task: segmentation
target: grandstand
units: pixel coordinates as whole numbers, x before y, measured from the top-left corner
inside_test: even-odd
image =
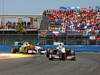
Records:
[[[99,41],[100,35],[100,8],[98,7],[94,8],[88,7],[90,8],[76,8],[74,7],[70,8],[60,7],[60,9],[49,9],[44,11],[43,14],[42,22],[43,28],[46,27],[45,29],[42,29],[42,26],[40,29],[44,30],[42,34],[42,36],[40,36],[40,44],[47,46],[49,46],[53,44],[55,42],[59,41],[63,41],[65,43],[66,47],[74,48],[75,50],[77,47],[77,51],[78,49],[85,50],[83,49],[88,50],[91,46],[92,48],[90,49],[94,49],[96,51],[97,49],[100,50],[99,44],[100,46],[100,39]],[[46,20],[44,18],[45,16]],[[44,32],[44,37],[43,35]],[[48,22],[45,22],[46,21]]]

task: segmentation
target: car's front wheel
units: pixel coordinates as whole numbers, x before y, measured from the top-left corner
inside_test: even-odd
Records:
[[[51,54],[49,56],[49,60],[53,60],[53,58]]]

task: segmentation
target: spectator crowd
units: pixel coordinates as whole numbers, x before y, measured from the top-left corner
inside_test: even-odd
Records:
[[[99,9],[88,7],[90,8],[79,8],[75,9],[77,8],[73,8],[65,9],[66,8],[60,9],[53,9],[45,10],[43,13],[43,15],[47,17],[48,19],[49,25],[48,23],[49,27],[49,30],[55,30],[70,31],[85,31],[83,30],[89,31],[100,30],[100,8],[97,8]],[[18,22],[14,22],[8,21],[4,24],[1,23],[0,25],[0,29],[16,29],[16,28],[19,23]],[[22,23],[26,29],[34,28],[34,26],[30,23],[32,22],[28,21],[30,22],[24,21]]]
[[[76,8],[78,9],[73,8],[67,9],[59,9],[51,10],[53,9],[47,10],[45,10],[43,14],[45,16],[48,18],[49,26],[49,30],[53,30],[53,29],[55,30],[56,29],[60,30],[58,29],[65,31],[85,31],[83,30],[91,31],[100,30],[100,8],[97,8],[99,9],[88,7],[90,8],[78,8],[80,9]]]

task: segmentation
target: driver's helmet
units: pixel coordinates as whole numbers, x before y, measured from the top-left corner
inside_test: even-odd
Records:
[[[24,42],[23,45],[29,46],[29,42]]]
[[[64,47],[64,44],[62,43],[60,43],[59,46]]]

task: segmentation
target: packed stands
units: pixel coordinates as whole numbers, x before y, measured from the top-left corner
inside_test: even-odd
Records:
[[[44,11],[43,15],[47,17],[48,19],[49,24],[48,25],[49,31],[56,31],[54,30],[61,31],[65,31],[63,32],[70,31],[79,31],[77,32],[83,31],[87,31],[87,32],[91,31],[100,30],[100,8],[90,8],[92,7],[86,8],[78,8],[72,7],[70,8],[64,8],[56,9],[52,10],[54,9],[46,10]]]

